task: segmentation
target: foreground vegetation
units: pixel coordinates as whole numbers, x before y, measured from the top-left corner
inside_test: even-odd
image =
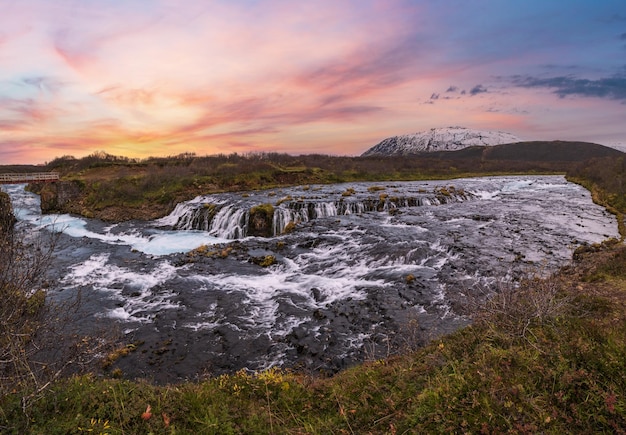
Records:
[[[626,433],[626,253],[626,247],[617,240],[577,249],[573,263],[548,279],[529,278],[517,288],[502,283],[486,302],[472,301],[473,324],[416,351],[408,351],[382,360],[370,361],[326,379],[288,371],[274,370],[256,374],[243,372],[197,382],[158,387],[147,382],[108,378],[91,374],[70,377],[51,383],[45,390],[24,382],[0,395],[0,433],[106,433],[110,434],[187,433],[348,433]],[[626,208],[623,158],[572,163],[560,168],[568,177],[592,190],[595,199],[621,217]],[[116,171],[132,162],[100,167]],[[77,167],[66,173],[67,177],[78,176]]]

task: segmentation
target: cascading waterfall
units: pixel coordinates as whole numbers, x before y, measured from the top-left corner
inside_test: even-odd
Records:
[[[243,238],[247,235],[247,231],[249,216],[249,211],[232,205],[226,205],[220,209],[210,223],[210,227],[204,230],[214,236],[229,239],[236,239]]]
[[[401,208],[437,205],[453,202],[459,202],[476,198],[472,193],[462,192],[436,191],[408,197],[382,196],[376,198],[359,196],[329,200],[313,198],[281,200],[274,208],[271,226],[273,236],[282,234],[290,223],[308,222],[312,220],[342,215],[356,215],[369,212],[388,212]],[[245,199],[230,202],[211,196],[197,198],[189,202],[178,204],[172,213],[161,220],[161,224],[169,226],[177,230],[199,230],[208,232],[212,236],[227,239],[241,239],[249,235],[250,209],[259,204],[259,200]]]
[[[288,224],[292,222],[303,221],[304,214],[295,214],[291,212],[293,211],[283,207],[279,207],[274,211],[273,222],[273,234],[275,235],[280,234],[284,231]]]

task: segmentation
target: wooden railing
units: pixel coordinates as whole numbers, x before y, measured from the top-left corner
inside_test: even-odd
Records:
[[[40,173],[10,173],[0,174],[0,184],[16,184],[36,182],[51,182],[59,180],[59,174],[55,172],[44,172]]]

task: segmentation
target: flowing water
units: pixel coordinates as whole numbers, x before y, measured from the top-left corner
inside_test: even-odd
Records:
[[[139,349],[117,363],[126,375],[167,382],[242,369],[258,370],[276,365],[330,373],[367,358],[377,358],[402,345],[414,345],[467,324],[466,311],[469,295],[485,293],[496,279],[516,279],[534,270],[547,272],[568,263],[576,246],[618,236],[616,218],[592,203],[589,192],[559,176],[528,176],[461,179],[448,181],[366,183],[295,187],[256,192],[210,195],[179,204],[170,215],[155,221],[112,224],[66,215],[41,215],[37,196],[24,191],[24,186],[3,186],[10,195],[20,226],[31,232],[62,231],[50,277],[52,296],[65,297],[81,291],[83,303],[75,322],[86,332],[117,328],[127,342],[140,341]],[[250,208],[271,202],[274,216],[266,237],[250,237]]]

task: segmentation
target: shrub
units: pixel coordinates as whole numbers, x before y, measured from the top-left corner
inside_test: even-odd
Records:
[[[473,317],[476,324],[498,332],[498,334],[505,333],[518,338],[525,338],[532,327],[541,326],[554,322],[561,316],[566,315],[571,308],[572,297],[563,292],[563,284],[558,277],[551,277],[543,279],[536,277],[532,277],[522,280],[518,285],[509,281],[503,281],[499,283],[493,294],[487,294],[485,299],[477,303],[474,298],[474,310]]]
[[[20,391],[22,408],[26,410],[32,402],[50,386],[52,381],[68,373],[92,368],[96,360],[95,355],[110,343],[105,339],[92,340],[78,336],[70,331],[72,316],[80,301],[80,294],[62,303],[53,301],[48,295],[46,277],[51,262],[58,235],[52,234],[48,237],[41,235],[28,236],[22,232],[11,228],[11,231],[0,231],[0,316],[0,399],[15,391]]]

